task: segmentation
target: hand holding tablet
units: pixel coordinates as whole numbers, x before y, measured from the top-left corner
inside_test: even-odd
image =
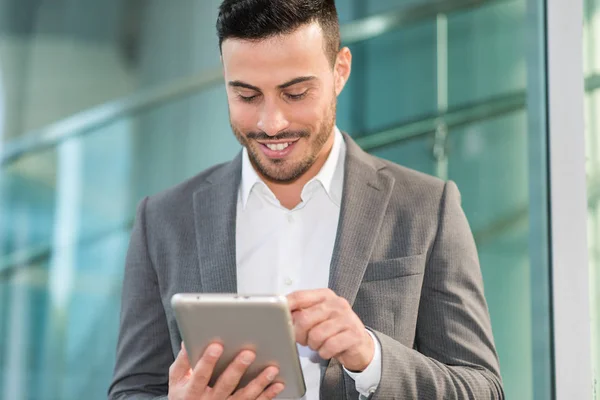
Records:
[[[196,397],[206,393],[227,397],[227,393],[241,399],[272,399],[280,392],[281,398],[301,398],[306,390],[298,354],[291,315],[286,296],[241,296],[230,294],[175,294],[171,301],[185,346],[170,370],[170,394],[172,384],[182,396],[192,390]],[[195,366],[190,375],[190,366]],[[187,397],[172,397],[178,400]]]
[[[194,368],[190,366],[187,353],[183,345],[169,372],[169,400],[202,399],[206,398],[215,399],[257,399],[262,400],[273,399],[285,389],[282,383],[272,384],[279,371],[277,367],[268,367],[262,373],[243,388],[236,391],[240,381],[249,366],[255,359],[255,354],[251,351],[244,351],[240,353],[221,375],[213,387],[208,386],[209,379],[213,374],[215,366],[223,352],[223,347],[218,344],[211,344],[206,350]]]

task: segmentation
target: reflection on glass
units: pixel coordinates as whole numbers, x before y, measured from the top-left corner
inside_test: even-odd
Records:
[[[435,175],[435,161],[432,156],[431,151],[433,145],[434,139],[432,134],[379,148],[371,150],[370,153],[376,156],[384,158],[400,164],[409,168],[415,169],[431,175]]]
[[[12,0],[0,0],[0,70],[5,87],[1,96],[5,101],[5,123],[0,124],[5,130],[4,140],[10,140],[86,109],[116,99],[219,65],[214,25],[220,0],[195,0],[179,2],[176,6],[155,2],[132,0],[111,0],[100,3],[90,2],[16,2]]]
[[[548,285],[543,280],[531,281],[530,253],[535,250],[528,243],[529,230],[528,215],[529,198],[528,193],[528,158],[527,115],[523,110],[510,115],[476,124],[452,131],[449,137],[449,177],[456,181],[462,193],[463,205],[476,238],[485,284],[486,296],[490,310],[496,343],[499,354],[507,398],[533,399],[533,365],[532,360],[534,337],[532,333],[532,313],[531,304],[536,292],[532,285]]]

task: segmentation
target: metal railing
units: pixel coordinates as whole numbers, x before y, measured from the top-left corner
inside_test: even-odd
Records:
[[[509,94],[495,97],[471,104],[450,109],[446,112],[432,115],[410,122],[403,123],[390,128],[355,138],[358,144],[367,151],[404,141],[418,138],[435,133],[440,121],[443,121],[448,129],[454,129],[478,122],[491,119],[517,111],[526,109],[526,94],[523,90]]]

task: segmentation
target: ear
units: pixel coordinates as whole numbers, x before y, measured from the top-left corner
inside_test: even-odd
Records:
[[[347,47],[343,47],[339,52],[336,59],[336,63],[334,68],[334,72],[335,86],[336,96],[339,96],[343,89],[350,76],[351,71],[352,55],[350,49]]]

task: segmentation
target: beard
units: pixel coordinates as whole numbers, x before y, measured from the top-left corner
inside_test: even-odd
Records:
[[[316,132],[311,132],[307,130],[293,131],[284,131],[274,136],[270,136],[263,132],[251,132],[243,133],[230,121],[232,129],[237,139],[247,150],[250,161],[259,174],[271,181],[277,183],[290,183],[295,181],[303,175],[310,169],[317,159],[320,153],[333,131],[335,123],[336,105],[335,95],[332,104],[325,111],[322,122]],[[303,139],[308,140],[308,154],[304,155],[299,160],[283,159],[271,159],[265,156],[259,148],[256,140],[288,140],[292,141]]]

